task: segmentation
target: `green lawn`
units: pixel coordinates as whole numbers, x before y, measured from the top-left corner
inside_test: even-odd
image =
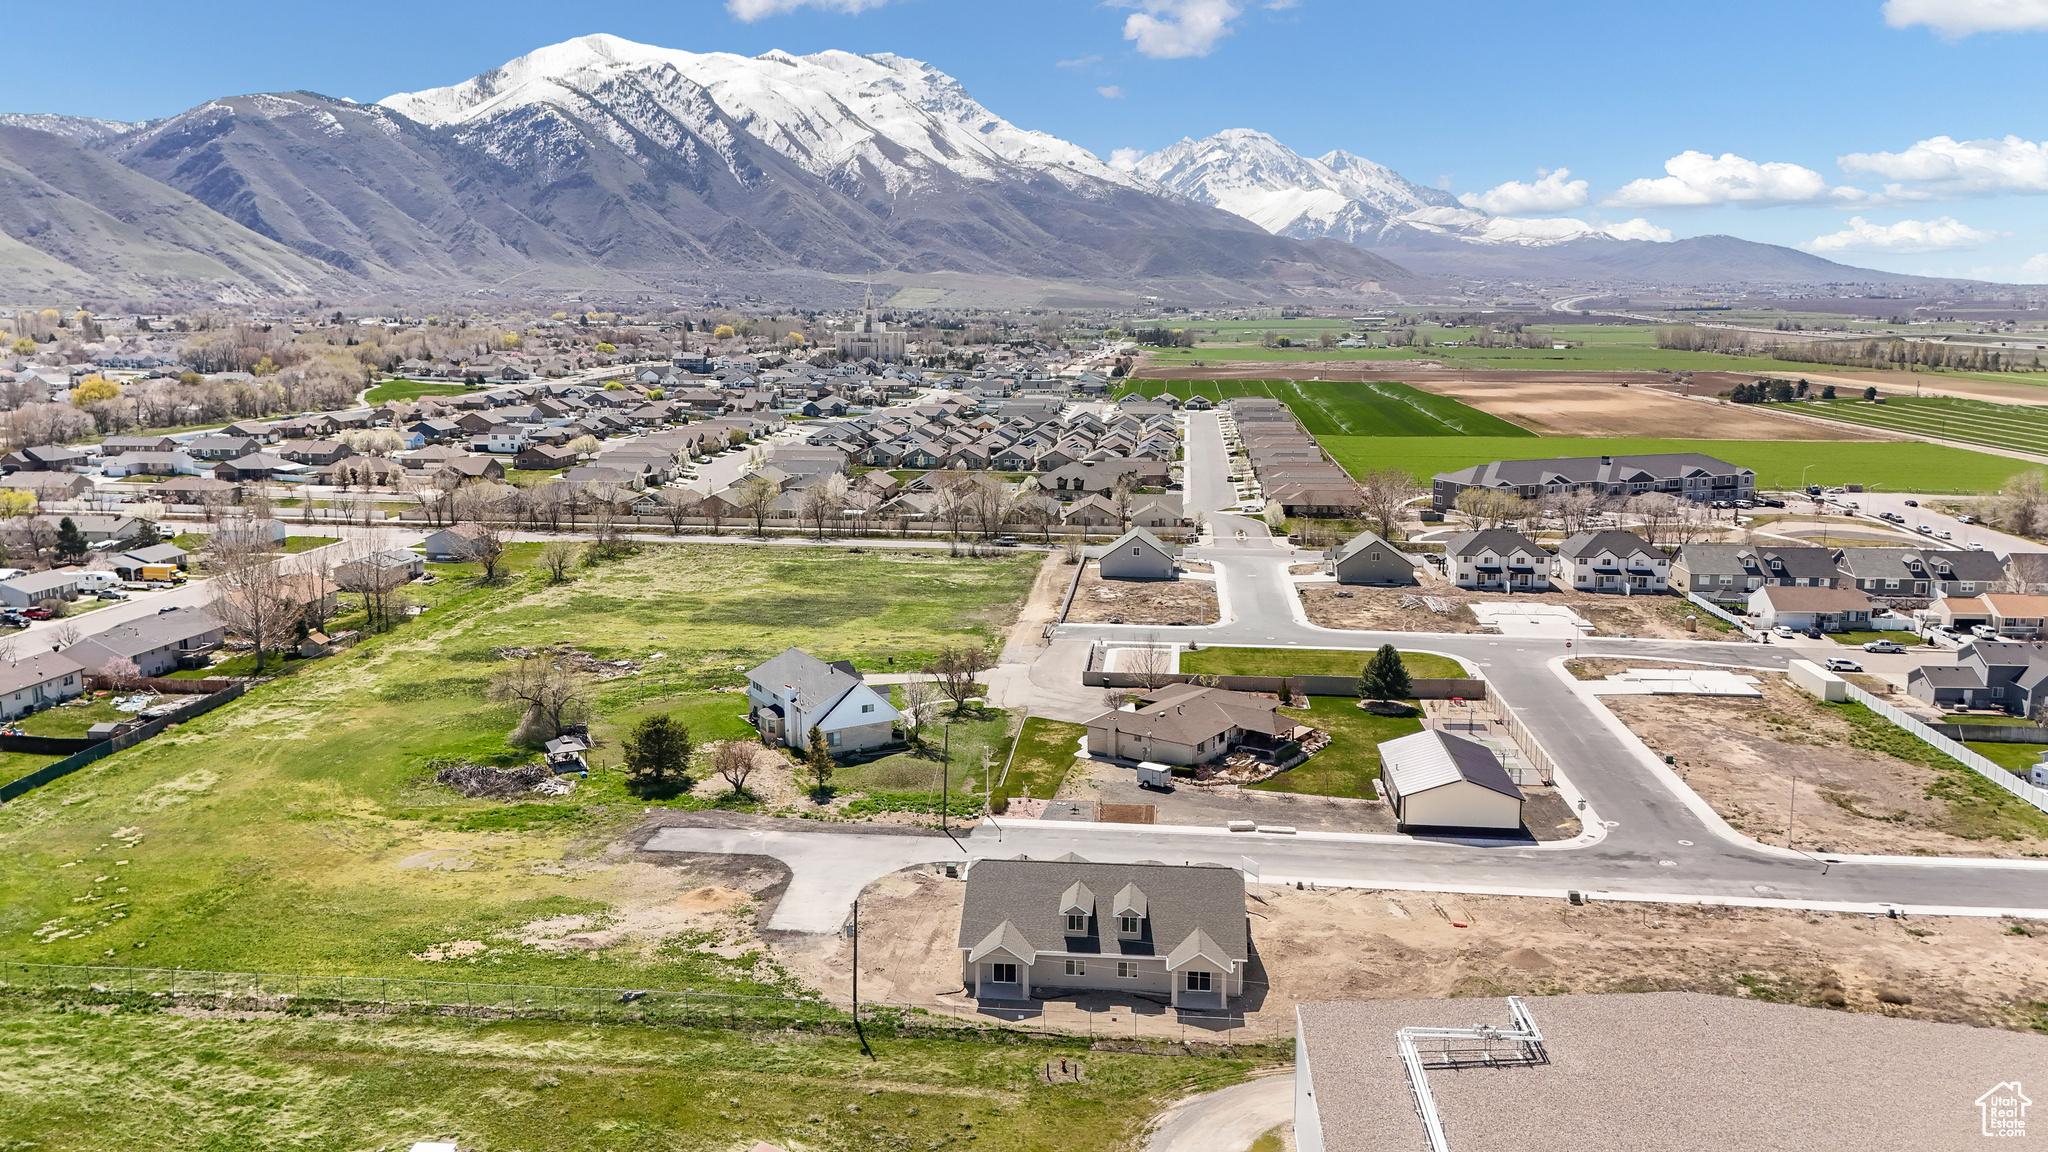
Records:
[[[1914,647],[1929,643],[1925,638],[1915,633],[1899,631],[1846,631],[1829,634],[1832,639],[1839,644],[1855,646],[1878,640],[1889,640],[1903,647]]]
[[[1403,467],[1424,484],[1436,473],[1504,459],[1700,452],[1756,470],[1759,490],[1784,490],[1798,487],[1802,481],[1830,485],[1862,483],[1875,490],[1968,493],[1994,492],[2013,476],[2034,467],[2017,460],[1918,442],[1774,441],[1560,438],[1539,446],[1526,439],[1475,437],[1360,437],[1326,436],[1318,439],[1333,458],[1355,476],[1376,468]]]
[[[1000,795],[1044,799],[1053,797],[1070,769],[1087,730],[1084,725],[1033,717],[1026,720],[1017,737],[1016,748],[1000,790]]]
[[[381,383],[367,391],[364,402],[373,407],[393,400],[408,401],[428,396],[439,396],[465,394],[473,390],[465,384],[453,383],[423,382],[401,379],[395,379]]]
[[[2048,751],[2048,745],[2035,744],[1967,741],[1965,746],[2004,768],[2016,773],[2023,773],[2028,769],[2042,763],[2041,754]]]
[[[1939,438],[1981,444],[2037,454],[2048,453],[2048,409],[1955,398],[1888,396],[1881,405],[1847,397],[1792,409],[1848,422]]]
[[[986,790],[991,776],[1000,773],[1009,744],[1010,714],[999,709],[969,709],[954,718],[949,700],[929,722],[915,748],[866,763],[837,768],[830,786],[839,794],[868,793],[871,803],[861,808],[887,809],[893,805],[936,811],[936,797],[943,783],[954,797]],[[900,688],[891,694],[900,705]],[[960,811],[956,802],[949,810]]]
[[[2032,723],[2023,717],[2015,716],[1970,714],[1966,715],[1945,715],[1942,723],[1969,724],[1987,726],[2009,726],[2032,727]]]
[[[408,1148],[415,1139],[457,1139],[463,1149],[605,1152],[682,1148],[743,1149],[765,1140],[783,1147],[855,1152],[909,1149],[974,1149],[978,1152],[1104,1152],[1136,1146],[1152,1114],[1183,1093],[1213,1090],[1240,1081],[1261,1055],[1178,1057],[1091,1051],[1087,1040],[1029,1040],[1008,1044],[901,1038],[871,1026],[872,1060],[853,1034],[751,1032],[581,1022],[453,1020],[425,1016],[321,1018],[59,1009],[50,1001],[0,998],[0,1047],[17,1053],[0,1085],[0,1147],[62,1152],[157,1148],[171,1152],[252,1152],[287,1147],[316,1152]],[[1052,1087],[1037,1074],[1048,1061],[1085,1060],[1086,1081]]]
[[[1211,646],[1198,652],[1184,653],[1180,658],[1180,672],[1225,675],[1272,676],[1312,675],[1358,676],[1372,653],[1363,651],[1325,650],[1286,648],[1240,648]],[[1412,678],[1463,678],[1466,674],[1456,659],[1428,653],[1402,652],[1403,663]]]
[[[288,536],[285,543],[285,553],[292,554],[307,552],[339,542],[338,538],[311,536]]]
[[[1169,391],[1183,400],[1199,395],[1219,402],[1237,396],[1265,396],[1284,401],[1309,433],[1319,436],[1401,436],[1424,437],[1453,436],[1534,437],[1534,433],[1447,397],[1434,395],[1404,384],[1388,382],[1241,381],[1140,380],[1127,383],[1123,392],[1154,396]]]
[[[564,960],[518,940],[519,926],[558,915],[610,916],[635,893],[604,851],[646,808],[615,773],[599,772],[568,797],[516,806],[465,800],[431,783],[431,761],[445,757],[509,766],[533,755],[505,743],[519,713],[483,697],[503,646],[568,643],[602,660],[633,659],[640,669],[592,687],[597,734],[615,741],[624,723],[654,710],[679,712],[700,741],[743,733],[743,670],[792,645],[874,670],[921,664],[943,646],[994,642],[1013,620],[1037,569],[1036,557],[973,560],[906,552],[850,554],[838,549],[648,547],[626,559],[575,569],[573,582],[549,588],[531,566],[537,544],[510,550],[519,574],[498,587],[478,587],[472,566],[433,565],[439,584],[409,588],[425,614],[329,659],[290,663],[278,680],[223,708],[0,807],[0,957],[61,963],[103,960],[109,949],[127,961],[198,968],[432,976],[510,981],[564,979]],[[626,944],[568,961],[579,982],[762,991],[788,986],[773,964],[732,960],[688,947]],[[486,941],[488,952],[439,964],[411,956],[452,940]],[[469,863],[458,872],[405,864],[423,853],[444,850]],[[598,748],[600,763],[617,763],[616,743]]]
[[[1370,799],[1378,796],[1372,784],[1380,775],[1379,743],[1423,730],[1419,712],[1410,700],[1406,715],[1385,715],[1361,709],[1357,700],[1345,697],[1310,697],[1311,707],[1306,715],[1290,709],[1285,713],[1331,733],[1332,744],[1294,769],[1250,787],[1261,790]]]
[[[83,738],[93,724],[134,719],[134,713],[119,712],[112,705],[112,695],[97,698],[89,694],[71,703],[51,708],[20,719],[15,725],[30,735],[66,738]]]

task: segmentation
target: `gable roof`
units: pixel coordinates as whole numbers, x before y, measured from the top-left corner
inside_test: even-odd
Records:
[[[1597,555],[1606,552],[1621,557],[1643,555],[1655,560],[1665,558],[1665,554],[1634,533],[1626,530],[1581,531],[1560,543],[1557,554],[1569,558]]]
[[[1867,596],[1855,589],[1817,586],[1766,585],[1751,595],[1766,597],[1773,608],[1779,611],[1806,612],[1836,612],[1869,611],[1872,606]]]
[[[1520,800],[1521,792],[1493,752],[1477,742],[1431,728],[1379,744],[1382,770],[1399,794],[1403,797],[1461,781],[1472,783]]]
[[[748,672],[752,681],[765,685],[791,687],[796,691],[798,703],[806,713],[822,718],[828,705],[835,703],[864,680],[849,661],[825,662],[793,646]]]
[[[1453,556],[1468,555],[1490,550],[1504,556],[1520,551],[1537,558],[1548,556],[1548,551],[1518,531],[1502,528],[1469,531],[1453,537],[1446,542],[1446,553]]]
[[[1021,958],[1045,952],[1073,952],[1139,956],[1196,953],[1222,966],[1245,963],[1249,955],[1244,879],[1236,869],[1217,864],[1171,865],[1158,863],[1108,864],[1091,862],[1071,856],[1059,860],[981,859],[969,868],[957,944],[975,959],[998,946]],[[1144,892],[1144,930],[1137,939],[1120,939],[1114,925],[1115,908],[1094,894],[1121,891],[1135,886]],[[1085,935],[1068,935],[1060,903],[1077,886],[1090,894],[1090,923]]]
[[[1395,558],[1406,561],[1411,567],[1420,567],[1421,562],[1417,557],[1407,554],[1375,533],[1367,531],[1332,549],[1331,558],[1340,564],[1358,553],[1369,549],[1387,551]]]

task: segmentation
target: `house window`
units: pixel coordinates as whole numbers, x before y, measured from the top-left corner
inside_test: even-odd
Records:
[[[1069,913],[1066,917],[1066,930],[1070,933],[1086,932],[1088,916],[1083,913]]]
[[[1138,974],[1138,966],[1136,962],[1130,961],[1119,961],[1117,965],[1117,977],[1122,978],[1136,978]]]
[[[1973,592],[1975,587],[1975,582],[1970,582],[1966,581],[1960,583],[1960,590],[1966,593]]]
[[[1370,559],[1375,562],[1381,561],[1382,557],[1380,552],[1375,551],[1370,554]]]
[[[1186,990],[1192,992],[1208,992],[1212,990],[1211,983],[1211,973],[1206,971],[1188,971],[1186,975]]]
[[[864,714],[874,712],[874,704],[863,704],[860,709],[860,712]]]
[[[1126,914],[1119,918],[1119,932],[1126,935],[1137,935],[1141,929],[1141,920],[1139,916]]]
[[[827,735],[828,746],[835,747],[839,746],[841,742],[841,733],[834,732]]]
[[[1070,976],[1086,976],[1085,961],[1078,959],[1067,959],[1065,963],[1065,975]]]
[[[1008,963],[996,963],[990,965],[990,974],[989,978],[992,982],[1010,984],[1018,983],[1018,976],[1017,965]]]
[[[2004,687],[1995,687],[1991,690],[1991,694],[1994,699],[2004,698]]]
[[[1140,546],[1134,546],[1131,551],[1133,556],[1138,556],[1142,555],[1142,550]]]

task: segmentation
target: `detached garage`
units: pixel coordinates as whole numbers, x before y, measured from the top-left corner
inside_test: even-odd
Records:
[[[1523,798],[1519,789],[1492,751],[1477,742],[1443,732],[1428,730],[1379,744],[1383,783],[1402,831],[1420,828],[1520,831]]]

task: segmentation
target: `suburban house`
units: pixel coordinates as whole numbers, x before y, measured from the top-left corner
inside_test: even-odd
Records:
[[[16,608],[33,607],[45,600],[52,599],[69,601],[77,598],[80,593],[81,572],[74,567],[24,575],[0,582],[0,605]]]
[[[1446,554],[1453,582],[1459,587],[1486,590],[1544,591],[1549,589],[1550,553],[1518,531],[1502,528],[1471,531],[1453,537],[1446,542]]]
[[[1306,727],[1280,714],[1277,700],[1214,688],[1177,683],[1141,697],[1137,703],[1099,715],[1087,723],[1087,748],[1090,754],[1133,761],[1188,766],[1222,758],[1236,748],[1248,746],[1263,752],[1277,749],[1295,738]]]
[[[1401,829],[1419,828],[1476,829],[1518,831],[1522,826],[1523,795],[1493,751],[1475,741],[1432,728],[1378,744],[1382,782]]]
[[[92,491],[93,485],[88,476],[73,472],[19,472],[0,479],[0,487],[30,492],[40,504],[77,498]]]
[[[1053,860],[987,858],[974,862],[968,870],[958,938],[965,985],[978,1000],[1030,1000],[1054,992],[1118,991],[1164,997],[1173,1008],[1222,1009],[1243,992],[1251,948],[1243,874],[1219,864],[1097,864],[1070,854]]]
[[[1872,608],[1869,599],[1860,591],[1848,588],[1783,585],[1766,585],[1750,595],[1747,604],[1748,613],[1764,628],[1787,627],[1800,631],[1815,629],[1825,632],[1868,629]]]
[[[1098,561],[1099,574],[1104,579],[1141,580],[1169,580],[1177,578],[1180,548],[1165,543],[1145,528],[1133,528],[1101,551]]]
[[[134,537],[140,529],[140,522],[134,517],[111,515],[79,514],[44,514],[35,518],[55,530],[60,530],[64,520],[69,519],[90,545],[125,541]]]
[[[1727,602],[1744,602],[1756,589],[1769,585],[1843,587],[1849,579],[1838,566],[1834,552],[1828,548],[1686,544],[1669,568],[1672,588]]]
[[[0,663],[0,719],[11,720],[83,694],[85,668],[69,655],[52,650]]]
[[[114,558],[114,572],[124,580],[141,580],[144,568],[168,568],[183,570],[188,567],[189,552],[173,544],[165,543],[133,549]]]
[[[100,672],[110,660],[125,658],[134,662],[142,676],[163,676],[182,667],[200,667],[206,654],[219,647],[224,639],[224,627],[218,619],[199,609],[181,608],[166,611],[92,635],[67,648],[64,652],[92,672]]]
[[[7,471],[60,471],[85,466],[89,459],[85,453],[76,449],[54,445],[40,445],[16,450],[0,457],[0,469]]]
[[[1859,547],[1835,549],[1834,559],[1849,584],[1870,596],[1892,600],[1926,601],[1945,596],[1973,597],[1992,588],[2005,577],[2005,562],[1992,553],[1967,550]]]
[[[1505,492],[1530,500],[1585,490],[1616,499],[1655,492],[1700,502],[1727,502],[1755,497],[1755,472],[1700,453],[1497,461],[1433,476],[1432,507],[1440,513],[1453,510],[1458,495],[1470,487]]]
[[[1923,665],[1908,673],[1907,691],[1917,699],[1944,708],[2001,709],[2018,716],[2030,716],[2048,695],[2048,646],[2041,643],[2011,643],[1990,641],[1971,644],[1959,651],[1956,665]]]
[[[1630,594],[1669,592],[1669,556],[1631,532],[1620,530],[1580,532],[1563,541],[1551,562],[1550,574],[1553,585],[1589,592]]]
[[[1401,551],[1374,533],[1366,532],[1325,552],[1332,572],[1340,584],[1363,585],[1412,585],[1418,583],[1416,575],[1422,564],[1419,559]]]
[[[144,452],[174,452],[180,446],[169,436],[109,436],[100,443],[100,454],[104,457],[114,457],[129,453]]]
[[[337,565],[334,571],[334,580],[342,588],[349,591],[388,590],[421,577],[424,573],[424,560],[422,556],[407,549],[391,549],[380,551]]]
[[[849,661],[826,662],[792,647],[749,672],[750,719],[762,734],[792,749],[808,748],[809,729],[819,727],[834,755],[862,751],[890,743],[899,712],[890,704],[887,693],[869,686]]]
[[[1927,614],[1941,624],[1957,628],[1979,626],[1991,628],[2002,638],[2022,641],[2048,639],[2048,596],[2001,593],[1988,593],[1973,597],[1947,597],[1936,601]]]
[[[175,452],[133,451],[122,455],[107,457],[102,466],[103,474],[110,478],[144,475],[165,476],[196,476],[205,471],[205,466],[186,453]]]
[[[432,532],[424,539],[424,552],[426,560],[436,563],[458,563],[472,559],[476,538],[483,533],[483,526],[473,522],[463,522]]]

